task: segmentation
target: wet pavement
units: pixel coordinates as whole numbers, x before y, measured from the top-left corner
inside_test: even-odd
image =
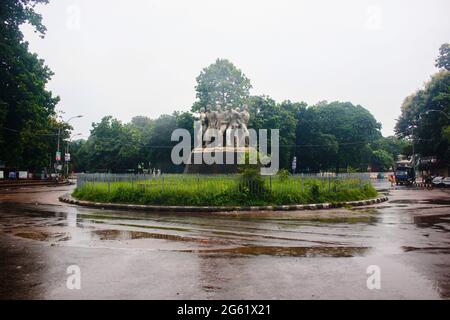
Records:
[[[38,187],[0,192],[0,298],[9,299],[275,299],[450,299],[450,190],[416,190],[400,187],[389,191],[389,201],[373,206],[344,209],[290,212],[234,213],[213,214],[207,213],[152,213],[91,209],[60,203],[57,197],[70,191],[71,187]],[[67,289],[67,268],[72,265],[80,266],[81,273],[81,290]],[[379,266],[381,288],[370,290],[367,286],[367,268],[373,265]]]

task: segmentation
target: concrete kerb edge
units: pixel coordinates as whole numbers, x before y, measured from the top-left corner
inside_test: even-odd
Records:
[[[307,204],[297,205],[286,205],[264,206],[192,206],[168,206],[146,205],[111,203],[104,203],[87,201],[75,199],[70,194],[66,194],[59,197],[59,201],[66,203],[87,207],[104,209],[125,210],[152,211],[192,212],[213,212],[236,211],[285,211],[308,210],[327,209],[343,207],[351,207],[371,205],[388,201],[388,197],[384,196],[372,199],[332,203]]]

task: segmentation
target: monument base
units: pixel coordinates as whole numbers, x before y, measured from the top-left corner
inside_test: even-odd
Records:
[[[250,151],[250,147],[217,147],[213,148],[197,148],[193,149],[190,155],[189,163],[185,166],[184,174],[233,174],[238,173],[238,162],[240,158],[244,162],[245,153]],[[221,159],[220,163],[216,160],[216,163],[208,164],[205,160],[205,154],[214,158],[214,159]],[[200,159],[201,163],[197,164],[195,163],[195,159]],[[227,162],[227,158],[232,160]]]

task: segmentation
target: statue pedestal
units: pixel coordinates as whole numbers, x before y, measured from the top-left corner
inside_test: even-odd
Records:
[[[240,158],[244,162],[245,153],[250,151],[250,147],[215,147],[213,148],[194,148],[190,155],[190,163],[186,164],[184,172],[186,174],[234,174],[238,172],[238,162]],[[222,159],[221,163],[217,163],[209,164],[205,163],[205,154],[210,155],[215,159]],[[201,160],[201,164],[196,164],[195,161],[196,157]],[[227,163],[227,158],[231,158],[232,156],[233,162],[231,163]]]

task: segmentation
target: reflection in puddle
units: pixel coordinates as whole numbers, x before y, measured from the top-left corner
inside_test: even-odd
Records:
[[[243,246],[243,247],[211,249],[189,250],[180,250],[180,252],[194,252],[199,253],[241,255],[263,255],[278,256],[301,257],[351,257],[365,255],[370,248],[364,247],[294,247],[272,246]]]
[[[338,224],[339,223],[351,224],[360,223],[373,224],[377,222],[378,218],[375,216],[357,216],[355,217],[338,217],[316,218],[312,218],[308,219],[308,221],[315,222],[331,224],[334,223]]]
[[[420,216],[418,215],[413,217],[413,220],[416,225],[421,228],[430,228],[446,232],[450,231],[449,221],[450,215],[446,214],[442,214],[444,215],[426,215]]]
[[[22,238],[39,241],[49,241],[53,240],[62,241],[66,241],[70,239],[69,235],[65,233],[49,233],[41,231],[23,231],[19,232],[13,234],[16,236]]]
[[[223,244],[227,242],[214,239],[209,239],[189,237],[169,234],[151,233],[138,231],[126,230],[112,230],[99,230],[93,231],[90,233],[100,240],[124,240],[147,239],[158,239],[175,241],[190,242],[195,242],[207,244],[210,243],[218,243]]]
[[[450,248],[448,247],[418,247],[406,246],[402,246],[402,248],[404,251],[405,252],[412,252],[416,251],[434,253],[450,253]]]

